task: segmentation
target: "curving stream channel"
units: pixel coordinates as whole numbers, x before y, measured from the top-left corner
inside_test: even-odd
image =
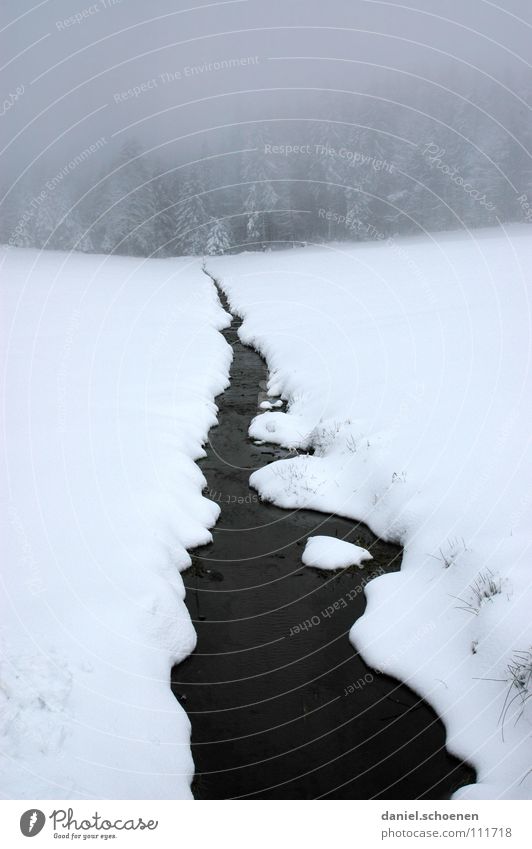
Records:
[[[444,727],[430,707],[408,688],[368,667],[348,641],[349,628],[365,609],[363,586],[373,575],[400,569],[401,549],[376,538],[365,525],[310,511],[290,512],[261,501],[248,484],[251,471],[287,454],[275,446],[255,444],[248,436],[249,425],[265,395],[266,365],[258,354],[238,341],[239,318],[224,333],[234,352],[229,388],[218,399],[218,426],[210,431],[206,458],[199,462],[209,484],[204,494],[219,503],[222,515],[213,531],[213,542],[192,552],[193,565],[184,575],[187,606],[199,638],[195,652],[172,671],[172,690],[185,709],[192,723],[192,751],[196,768],[193,791],[196,798],[355,799],[446,799],[460,786],[475,779],[473,770],[446,753]],[[374,558],[366,568],[324,573],[302,566],[301,554],[308,536],[316,533],[336,536],[369,548]],[[219,291],[224,307],[229,310],[223,293]]]

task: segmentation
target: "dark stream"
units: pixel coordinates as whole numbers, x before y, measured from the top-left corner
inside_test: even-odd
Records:
[[[290,512],[260,501],[247,482],[252,471],[286,454],[274,446],[255,444],[248,436],[248,427],[264,394],[266,367],[260,356],[237,340],[238,318],[224,334],[234,350],[230,387],[218,398],[219,424],[210,431],[206,458],[199,463],[209,483],[205,495],[221,504],[221,516],[213,532],[213,543],[192,552],[193,566],[184,574],[186,602],[198,636],[197,650],[172,672],[172,689],[192,722],[192,750],[196,768],[193,790],[196,798],[353,799],[446,799],[460,786],[475,779],[473,770],[446,753],[444,727],[430,707],[408,688],[371,670],[354,650],[347,637],[351,624],[365,611],[364,584],[373,575],[400,569],[401,549],[377,539],[365,525],[310,511]],[[374,558],[370,565],[337,573],[321,572],[301,565],[301,554],[309,534],[329,534],[369,548]]]

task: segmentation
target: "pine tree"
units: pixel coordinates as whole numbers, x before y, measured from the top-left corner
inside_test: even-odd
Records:
[[[212,218],[210,224],[210,228],[206,246],[206,253],[209,255],[221,255],[229,252],[231,245],[230,231],[226,223],[222,220]]]
[[[84,230],[79,211],[73,202],[65,182],[47,190],[45,195],[36,212],[33,231],[35,247],[68,251],[77,250],[86,252],[92,250],[92,243],[89,235]]]
[[[28,182],[23,180],[17,187],[17,191],[12,190],[2,203],[0,220],[2,228],[0,242],[14,246],[26,248],[36,245],[33,231],[32,210],[31,203],[33,194],[29,187]]]
[[[157,249],[156,216],[158,211],[154,181],[150,168],[137,143],[129,142],[121,149],[116,166],[109,174],[106,180],[103,195],[104,218],[99,230],[99,247],[106,253],[115,252],[128,255],[148,256]]]
[[[344,130],[341,124],[325,121],[318,122],[312,126],[311,135],[312,141],[311,145],[312,157],[309,173],[311,184],[312,205],[316,213],[316,237],[330,241],[339,237],[343,238],[346,233],[345,227],[340,231],[336,222],[347,214],[346,189],[352,177],[351,173],[347,176],[348,161],[340,156],[340,151],[346,148]]]
[[[154,222],[154,242],[152,254],[161,257],[170,256],[174,253],[175,239],[175,209],[171,199],[171,192],[169,189],[170,182],[167,174],[161,175],[161,167],[158,163],[157,168],[158,175],[153,181],[154,204],[156,211],[156,216]]]
[[[246,239],[250,244],[263,246],[266,240],[264,222],[261,218],[261,212],[259,208],[256,185],[252,183],[244,203],[244,210],[246,214]]]
[[[202,185],[197,172],[192,171],[182,185],[179,195],[179,201],[176,207],[175,220],[175,230],[178,253],[182,255],[198,255],[204,252],[206,243],[206,224],[208,217],[203,199]]]
[[[265,152],[265,146],[261,132],[256,132],[248,136],[247,148],[255,148],[255,151],[247,154],[243,164],[242,182],[244,190],[244,206],[246,226],[246,239],[249,244],[255,247],[266,248],[274,240],[274,211],[279,201],[279,195],[272,184],[276,177],[274,161]]]

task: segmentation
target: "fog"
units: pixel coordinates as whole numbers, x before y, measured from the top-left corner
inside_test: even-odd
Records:
[[[472,185],[477,201],[470,210],[462,209],[462,195],[443,200],[457,215],[443,213],[426,203],[421,229],[491,223],[520,217],[523,203],[516,200],[530,189],[530,77],[532,9],[525,0],[497,4],[481,0],[458,4],[428,0],[412,5],[376,0],[331,0],[327,3],[236,0],[214,3],[125,0],[98,0],[94,3],[48,0],[36,4],[3,0],[0,38],[3,46],[2,168],[3,240],[18,243],[12,236],[33,197],[61,172],[61,193],[68,184],[68,209],[93,184],[105,180],[78,208],[85,232],[102,213],[110,192],[116,199],[125,186],[111,186],[103,177],[118,167],[149,179],[155,176],[166,207],[183,200],[186,181],[196,184],[194,195],[208,193],[210,208],[191,213],[197,228],[202,214],[218,220],[245,206],[250,187],[280,180],[266,215],[275,226],[275,210],[302,202],[306,211],[324,198],[300,197],[305,179],[326,182],[342,193],[342,204],[326,203],[340,215],[348,215],[347,191],[376,198],[356,211],[357,221],[364,212],[378,232],[412,228],[412,176],[440,198],[458,187],[439,183],[452,169]],[[331,228],[305,227],[284,227],[287,240],[339,237]],[[316,155],[315,145],[330,145],[336,150],[334,175]],[[27,233],[21,243],[72,247],[67,241]],[[312,148],[310,153],[263,155],[265,145]],[[344,173],[340,148],[368,157]],[[245,189],[211,193],[215,185],[247,185]],[[377,183],[375,161],[390,161],[391,171],[382,166]],[[399,209],[391,216],[383,212],[382,199]],[[124,149],[139,165],[125,168]],[[92,249],[102,249],[102,233],[92,239]],[[177,222],[166,220],[166,243]],[[259,241],[276,238],[269,225]],[[60,191],[56,182],[54,204],[59,207]],[[397,179],[400,172],[409,176],[408,184]],[[184,251],[175,242],[169,252]],[[135,175],[128,175],[130,193]],[[152,196],[150,205],[164,202]],[[254,150],[254,157],[237,152]]]

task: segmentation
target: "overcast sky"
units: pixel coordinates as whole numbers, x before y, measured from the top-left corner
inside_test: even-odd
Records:
[[[215,132],[212,127],[260,118],[300,116],[319,108],[320,98],[309,101],[301,90],[341,89],[346,92],[383,92],[400,78],[408,79],[412,92],[436,83],[466,93],[472,82],[489,76],[502,81],[529,70],[532,59],[532,4],[527,0],[466,0],[459,4],[441,0],[412,0],[403,4],[387,0],[235,0],[208,3],[195,0],[101,0],[46,0],[32,3],[21,0],[2,0],[1,13],[4,103],[0,127],[4,181],[46,158],[59,164],[103,135],[111,142],[135,134],[148,146],[164,144],[195,132],[194,145]],[[500,101],[511,100],[513,95],[500,86]]]

